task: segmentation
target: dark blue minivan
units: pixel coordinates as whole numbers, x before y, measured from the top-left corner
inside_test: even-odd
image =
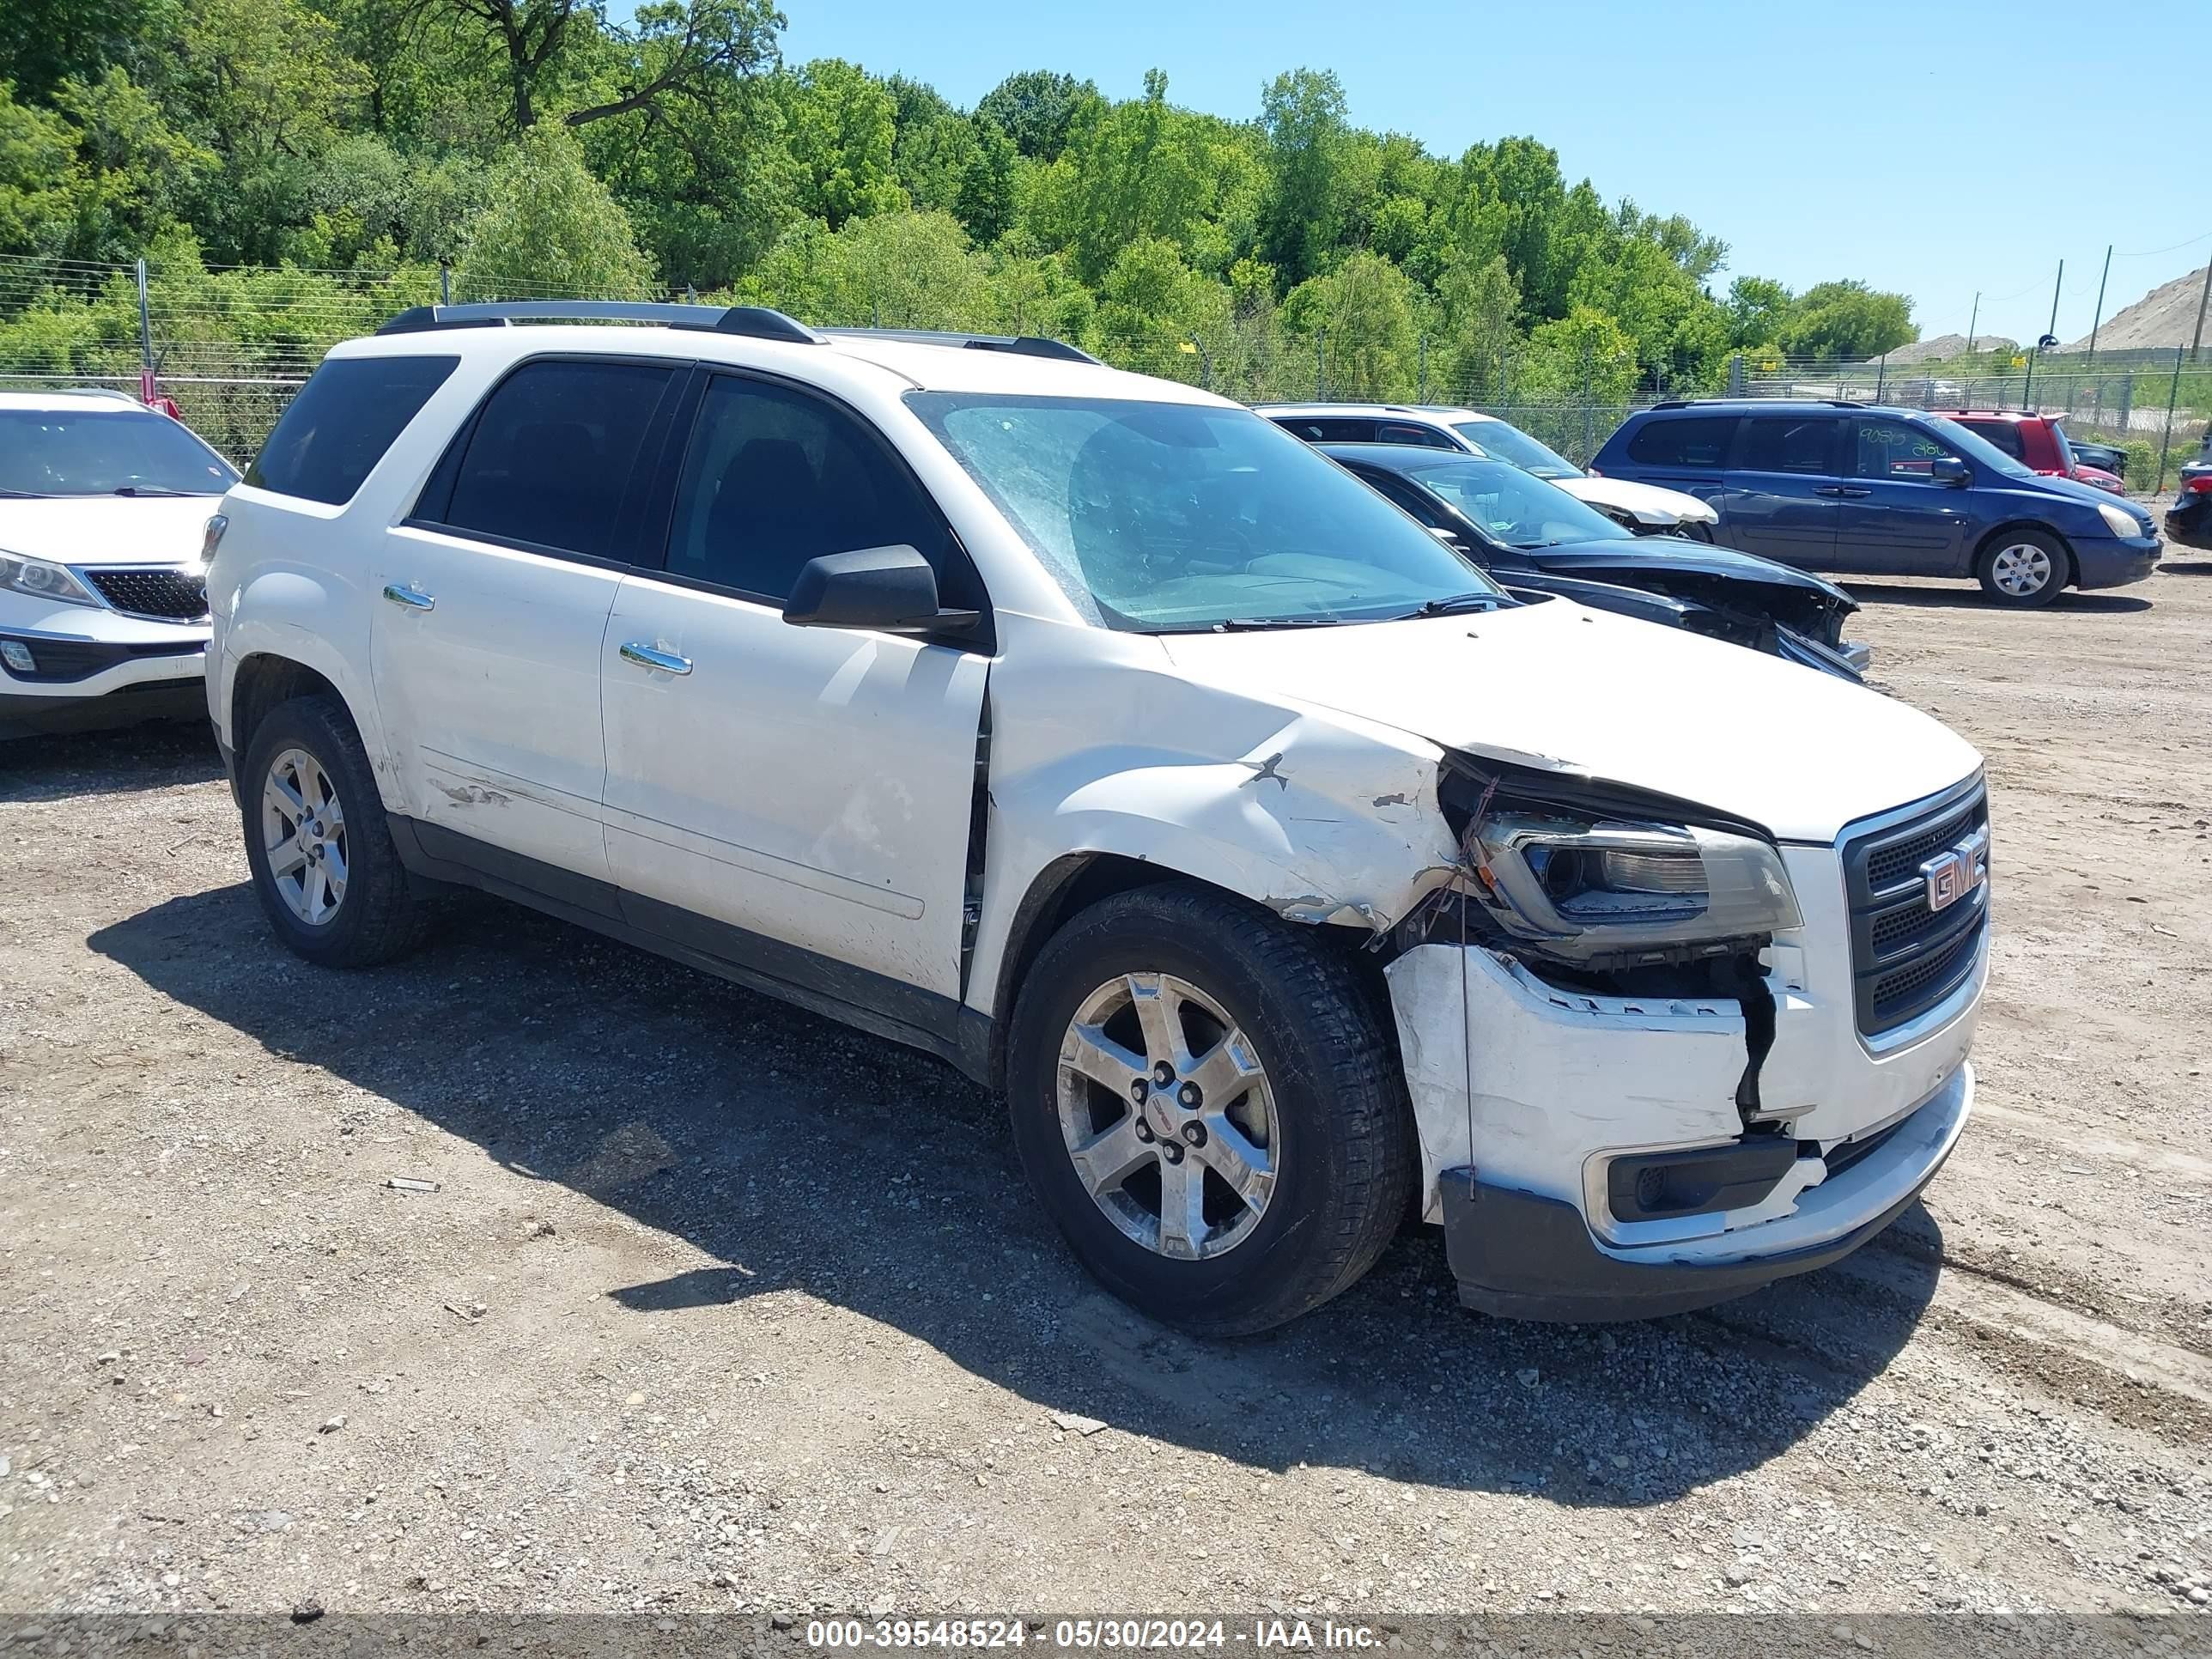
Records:
[[[2144,580],[2156,568],[2161,544],[2148,511],[2086,484],[2038,474],[1953,421],[1924,411],[1840,403],[1760,400],[1671,402],[1632,413],[1598,452],[1592,471],[1697,494],[1720,512],[1715,538],[1726,546],[1804,568],[1856,576],[1897,574],[1976,578],[1995,602],[2023,608],[2048,603],[2063,586],[2111,587]]]

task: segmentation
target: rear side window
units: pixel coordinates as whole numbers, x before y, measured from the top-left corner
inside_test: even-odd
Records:
[[[1364,442],[1376,441],[1376,423],[1373,419],[1291,417],[1279,422],[1285,429],[1310,442]]]
[[[498,386],[483,407],[453,475],[450,499],[439,521],[449,529],[601,558],[619,558],[625,550],[617,544],[621,507],[646,431],[676,371],[660,364],[575,360],[544,360],[522,365]]]
[[[1718,469],[1723,465],[1737,424],[1737,416],[1699,416],[1649,420],[1632,436],[1627,448],[1632,459],[1646,465]]]
[[[1458,447],[1443,434],[1430,428],[1411,423],[1386,422],[1380,425],[1376,431],[1377,441],[1384,443],[1456,450]]]
[[[2008,455],[2017,459],[2024,458],[2024,446],[2017,425],[2009,422],[1960,422],[1966,428]]]
[[[458,366],[458,356],[376,356],[326,359],[293,399],[244,477],[246,484],[325,504],[341,505],[349,501],[397,437]]]
[[[1755,417],[1746,419],[1738,466],[1745,470],[1804,474],[1826,474],[1832,470],[1833,440],[1838,422],[1828,417]]]

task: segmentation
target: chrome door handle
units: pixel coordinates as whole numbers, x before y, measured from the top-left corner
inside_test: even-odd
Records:
[[[623,659],[640,666],[678,675],[689,675],[692,671],[692,663],[689,658],[642,642],[629,641],[619,647],[619,654]]]
[[[382,590],[383,597],[387,600],[409,609],[422,611],[429,611],[434,608],[434,598],[408,584],[386,584]]]

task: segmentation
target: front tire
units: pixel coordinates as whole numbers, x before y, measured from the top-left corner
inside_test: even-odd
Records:
[[[1084,1266],[1115,1294],[1160,1321],[1202,1335],[1249,1334],[1286,1322],[1346,1290],[1372,1266],[1398,1228],[1413,1197],[1418,1161],[1394,1043],[1347,961],[1305,929],[1206,889],[1176,884],[1116,895],[1081,913],[1048,942],[1025,980],[1012,1033],[1007,1089],[1016,1146],[1030,1181]]]
[[[295,698],[271,710],[252,733],[240,770],[243,829],[252,887],[275,933],[295,953],[321,966],[362,967],[388,962],[415,948],[426,931],[427,908],[410,888],[359,734],[343,706],[327,695]]]
[[[1984,592],[1994,603],[2011,608],[2037,608],[2049,604],[2066,585],[2070,569],[2069,556],[2063,545],[2045,532],[2017,529],[1999,534],[1983,551],[1977,562],[1977,577]]]

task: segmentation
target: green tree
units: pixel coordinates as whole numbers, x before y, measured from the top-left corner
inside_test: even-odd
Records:
[[[1577,306],[1566,317],[1540,324],[1532,332],[1520,384],[1528,393],[1591,404],[1626,403],[1635,387],[1638,372],[1634,343],[1607,314],[1586,306]]]
[[[1352,399],[1394,398],[1413,396],[1418,376],[1419,295],[1413,282],[1397,265],[1373,252],[1363,250],[1348,254],[1326,275],[1311,278],[1294,288],[1284,301],[1281,315],[1285,329],[1303,342],[1315,343],[1328,396]]]
[[[0,80],[0,249],[56,255],[67,246],[76,206],[77,176],[73,129],[58,115],[15,100],[13,87]]]
[[[1300,70],[1279,75],[1262,93],[1261,124],[1267,137],[1270,184],[1262,226],[1263,246],[1285,281],[1294,285],[1320,270],[1339,241],[1350,193],[1346,167],[1351,146],[1344,92],[1334,71]]]
[[[799,210],[835,230],[855,216],[897,210],[906,204],[893,167],[897,105],[890,89],[860,67],[838,59],[819,59],[807,64],[790,81],[786,103],[786,122],[799,179]]]
[[[1452,398],[1474,404],[1502,399],[1513,360],[1519,355],[1523,343],[1514,324],[1521,296],[1502,253],[1477,268],[1455,264],[1436,285],[1441,306],[1442,336],[1434,356],[1433,385],[1448,388]]]
[[[1728,304],[1729,346],[1735,350],[1765,345],[1775,340],[1795,301],[1788,288],[1773,279],[1747,276],[1736,278],[1730,286]]]
[[[1817,283],[1797,298],[1778,331],[1776,341],[1789,356],[1857,362],[1877,356],[1918,337],[1911,319],[1911,302],[1904,295],[1875,290],[1857,279]]]
[[[1010,76],[979,101],[975,113],[1004,130],[1022,157],[1047,164],[1059,158],[1066,144],[1072,120],[1079,104],[1098,96],[1095,83],[1062,73],[1031,70]]]
[[[128,62],[146,46],[173,33],[178,23],[175,0],[9,0],[0,9],[0,81],[13,83],[16,95],[27,103],[44,102],[66,81],[96,82],[109,66]]]
[[[636,246],[627,215],[586,167],[579,139],[563,125],[543,124],[522,136],[495,167],[488,184],[488,205],[468,226],[466,248],[455,272],[457,285],[472,299],[571,292],[593,297],[634,299],[647,296],[654,284],[652,264]]]

